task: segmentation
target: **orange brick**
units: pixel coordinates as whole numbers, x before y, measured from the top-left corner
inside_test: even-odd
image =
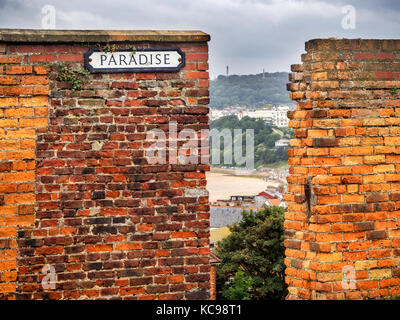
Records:
[[[317,176],[312,179],[312,183],[316,185],[334,184],[338,184],[341,182],[341,178],[340,177],[330,176]]]
[[[16,260],[10,260],[8,261],[0,261],[0,271],[11,270],[15,270],[16,268]]]
[[[64,248],[60,246],[56,246],[52,247],[48,246],[50,247],[40,247],[36,249],[36,253],[40,255],[50,255],[59,254],[63,253],[64,249]]]
[[[15,193],[17,188],[16,189],[16,184],[1,184],[0,187],[0,193]],[[1,208],[4,209],[4,207]]]
[[[49,104],[49,98],[46,96],[39,96],[35,97],[31,97],[25,98],[21,97],[20,100],[20,106],[48,106]]]
[[[100,244],[88,244],[86,247],[86,249],[88,253],[93,252],[104,252],[113,251],[113,247],[112,245]],[[117,248],[115,248],[118,250],[121,250]]]
[[[137,225],[137,230],[140,231],[144,231],[146,232],[151,231],[155,228],[154,227],[153,225]]]
[[[343,257],[343,256],[341,252],[337,252],[333,253],[318,253],[316,257],[317,257],[318,260],[322,262],[326,262],[330,261],[333,262],[337,262],[342,261]],[[329,265],[327,266],[330,268],[333,266]],[[340,233],[339,235],[341,235]]]
[[[168,282],[171,283],[182,283],[184,279],[183,280],[183,276],[179,275],[175,275],[173,276],[169,276],[168,278]]]
[[[373,171],[376,173],[390,172],[394,172],[396,171],[394,165],[390,164],[391,165],[377,165],[373,167]]]
[[[343,119],[342,118],[340,127],[358,127],[362,126],[362,119]]]
[[[332,232],[349,232],[353,231],[353,224],[351,223],[337,223],[332,225]]]
[[[21,79],[21,84],[24,85],[45,85],[49,83],[49,78],[46,76],[23,76]]]
[[[22,61],[22,56],[10,55],[0,55],[0,64],[12,64],[21,63]]]
[[[8,160],[25,159],[35,159],[35,151],[33,150],[27,150],[23,151],[7,151],[6,156]]]
[[[209,73],[204,71],[200,71],[196,72],[186,72],[186,79],[209,79]]]
[[[375,152],[376,154],[383,153],[395,153],[396,151],[396,147],[394,146],[375,146],[374,149],[375,147]]]
[[[350,155],[351,153],[351,147],[333,147],[335,148],[330,148],[329,153],[329,155],[333,156],[340,155]]]
[[[144,294],[146,292],[145,288],[135,287],[131,287],[133,288],[121,288],[119,292],[119,293],[121,296],[128,295],[135,295]]]
[[[310,224],[309,229],[309,230],[313,232],[324,233],[330,232],[331,228],[330,224]]]
[[[312,89],[318,90],[329,89],[335,89],[339,87],[339,82],[337,81],[315,81],[313,82],[312,83]]]
[[[43,66],[34,66],[34,71],[36,74],[43,75],[49,73],[50,69],[50,68]]]
[[[0,85],[16,85],[20,83],[20,78],[15,76],[6,76],[0,75]]]
[[[116,244],[116,250],[137,250],[142,248],[142,243],[118,243],[120,244]]]
[[[159,257],[168,257],[169,255],[169,251],[167,250],[157,250],[156,252],[156,256]]]
[[[324,72],[318,72],[312,73],[312,79],[315,80],[327,80],[327,73],[326,71]]]
[[[31,139],[24,139],[26,140],[21,140],[21,149],[34,149],[36,145],[36,141]],[[34,167],[34,162],[33,165]]]
[[[7,238],[16,237],[16,235],[17,229],[14,227],[0,227],[0,238]]]
[[[48,107],[37,107],[34,109],[35,115],[36,116],[47,116],[48,114]]]
[[[366,118],[364,119],[363,120],[363,126],[384,126],[385,124],[385,119],[383,118]]]
[[[20,86],[18,87],[5,87],[4,90],[4,95],[11,96],[29,95],[33,93],[32,87],[27,87],[29,86],[24,87]]]
[[[308,148],[306,151],[308,156],[327,156],[329,152],[329,148]]]
[[[50,90],[49,86],[36,86],[32,87],[33,89],[33,95],[49,95]]]
[[[18,99],[17,97],[13,97],[1,98],[0,96],[0,107],[18,106]]]
[[[356,260],[354,261],[365,260],[367,257],[367,252],[365,251],[357,251],[353,252],[344,252],[344,259],[347,260],[352,260],[350,261]]]
[[[342,200],[343,198],[343,203],[364,203],[365,199],[365,195],[351,194],[344,194]]]
[[[362,174],[373,173],[373,166],[371,165],[359,165],[355,166],[352,166],[352,170],[353,174]]]
[[[33,119],[27,118],[23,118],[25,119],[20,119],[20,127],[46,127],[48,123],[48,119],[46,118],[31,118]]]
[[[4,141],[0,141],[0,150],[15,150],[20,148],[20,141],[16,140],[2,140]]]
[[[31,171],[27,172],[17,172],[7,173],[6,176],[6,181],[9,182],[15,182],[30,181],[34,181],[35,179],[35,173],[34,171]]]
[[[378,288],[378,281],[357,281],[356,283],[357,289],[364,289],[366,290],[371,289]]]
[[[197,237],[197,234],[194,232],[186,232],[182,231],[180,232],[172,232],[171,234],[171,238],[188,238]]]
[[[4,281],[7,282],[9,282],[16,281],[17,277],[17,272],[15,271],[11,271],[9,272],[5,272],[3,273],[4,277]],[[0,291],[1,293],[1,289]]]
[[[368,137],[363,137],[362,141],[362,145],[376,145],[383,144],[383,138],[381,137],[372,137],[366,136]],[[375,135],[377,134],[377,130],[370,130],[373,129],[377,129],[375,128],[369,128],[368,132],[366,133],[369,135]]]
[[[8,130],[7,133],[7,139],[18,139],[31,138],[35,138],[36,136],[35,129],[19,129],[17,130]],[[16,120],[9,120],[12,121],[18,121]]]
[[[327,204],[335,204],[340,203],[340,196],[318,196],[317,204],[322,204],[320,205]]]
[[[329,117],[342,118],[346,118],[350,117],[350,110],[345,110],[341,109],[335,110],[337,109],[333,109],[328,111],[328,115]]]
[[[366,155],[373,154],[374,152],[374,147],[370,146],[365,146],[367,147],[361,146],[359,147],[352,147],[352,154],[355,155]]]
[[[5,196],[5,203],[8,204],[29,203],[34,203],[35,199],[35,198],[34,194],[11,194]]]
[[[351,174],[352,170],[351,167],[348,167],[343,166],[339,167],[330,167],[329,169],[329,173],[335,175],[342,175]]]
[[[319,242],[341,242],[343,238],[341,233],[319,233],[317,234],[316,235],[316,241]]]
[[[347,165],[362,164],[363,162],[363,157],[361,156],[348,156],[346,157],[342,157],[341,160],[343,165]]]
[[[0,292],[3,293],[9,293],[16,292],[16,283],[0,283]]]
[[[6,66],[6,74],[28,74],[32,73],[32,66],[26,66],[16,65],[14,66]]]
[[[387,161],[385,155],[374,155],[370,156],[366,156],[365,155],[364,160],[366,164],[379,163]]]
[[[307,132],[307,136],[311,138],[314,137],[327,137],[328,135],[328,130],[321,130],[313,129],[309,129]]]
[[[319,158],[315,158],[315,165],[329,166],[334,165],[339,165],[341,160],[341,158],[337,157],[317,157]]]
[[[17,214],[17,206],[13,205],[3,205],[1,206],[0,207],[0,215],[12,215]],[[13,185],[14,187],[9,191],[14,192],[16,191],[11,191],[16,189],[15,185]]]
[[[5,261],[6,260],[16,259],[17,257],[17,250],[15,249],[8,249],[3,251]]]
[[[5,116],[8,117],[18,117],[18,118],[22,117],[26,117],[33,116],[34,114],[34,109],[32,108],[13,108],[11,109],[6,109],[5,112]]]

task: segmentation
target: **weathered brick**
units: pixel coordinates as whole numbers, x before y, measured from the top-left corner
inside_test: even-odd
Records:
[[[0,259],[7,257],[12,265],[0,273],[0,295],[6,292],[16,292],[25,299],[92,299],[199,298],[208,299],[210,286],[209,265],[209,214],[208,197],[205,191],[207,165],[150,165],[146,162],[144,146],[147,132],[154,128],[166,129],[171,119],[178,120],[178,126],[185,124],[197,131],[208,128],[209,78],[208,49],[204,42],[177,42],[174,46],[181,47],[186,53],[186,67],[181,72],[92,74],[80,90],[71,90],[70,84],[57,80],[57,69],[47,63],[72,62],[68,67],[78,70],[88,48],[82,44],[30,43],[29,38],[26,44],[14,44],[1,52],[4,65],[0,69],[0,108],[0,139],[1,170],[0,197]],[[49,292],[40,292],[41,269],[46,263],[56,267],[58,288]],[[200,195],[186,196],[186,188],[201,190]],[[9,287],[1,287],[4,279],[11,282]],[[145,46],[159,47],[161,43],[151,43]],[[304,121],[300,125],[304,127],[309,124]],[[12,55],[5,52],[17,52]]]

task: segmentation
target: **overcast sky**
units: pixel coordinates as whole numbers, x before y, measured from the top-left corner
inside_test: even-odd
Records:
[[[48,0],[0,0],[0,28],[26,28],[41,29],[43,15],[41,11],[44,5],[53,5],[56,10],[56,29],[132,29],[201,30],[211,35],[210,50],[210,76],[214,77],[220,74],[225,74],[227,64],[231,74],[252,74],[262,72],[263,67],[267,72],[289,71],[291,64],[300,62],[300,56],[304,51],[304,42],[310,39],[335,37],[340,38],[400,38],[400,0],[333,0],[200,0],[99,0],[93,1],[71,0],[54,1]],[[352,5],[356,11],[355,29],[343,29],[342,21],[346,14],[341,11],[345,5]]]

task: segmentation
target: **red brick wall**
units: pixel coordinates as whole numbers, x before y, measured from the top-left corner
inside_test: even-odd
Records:
[[[26,299],[108,299],[112,298],[133,299],[209,299],[209,210],[205,174],[209,165],[194,165],[148,164],[143,150],[152,143],[146,140],[146,133],[153,128],[168,130],[168,122],[177,121],[179,131],[186,127],[198,131],[208,128],[208,48],[206,42],[166,43],[140,42],[132,44],[138,47],[180,47],[186,54],[186,66],[178,73],[128,73],[91,75],[82,89],[77,91],[71,90],[71,85],[57,80],[58,70],[57,64],[63,62],[76,69],[83,69],[83,55],[89,48],[78,43],[70,44],[45,43],[28,45],[9,43],[1,45],[0,66],[1,157],[0,206],[0,297]],[[44,290],[41,285],[42,268],[46,265],[54,266],[56,273],[56,289]]]
[[[292,99],[297,101],[297,110],[290,113],[290,127],[294,128],[294,136],[289,153],[290,172],[286,197],[289,209],[285,217],[286,241],[286,280],[289,285],[289,299],[351,299],[384,298],[400,295],[400,173],[400,93],[400,40],[338,40],[313,40],[306,43],[306,54],[302,55],[302,64],[292,66],[291,82],[288,86]],[[343,286],[344,268],[353,268],[355,287]],[[352,275],[346,274],[347,280]]]

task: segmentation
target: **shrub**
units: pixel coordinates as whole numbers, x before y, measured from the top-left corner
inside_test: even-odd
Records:
[[[287,286],[284,281],[285,270],[284,259],[284,230],[283,226],[284,216],[284,209],[279,207],[268,207],[256,212],[242,212],[243,219],[230,227],[231,234],[217,244],[216,253],[221,260],[220,264],[217,268],[217,286],[218,298],[228,297],[223,294],[226,286],[232,286],[229,280],[235,277],[232,283],[240,283],[241,278],[251,278],[251,286],[250,293],[251,299],[258,300],[274,299],[275,300],[284,299],[287,293]],[[243,270],[243,276],[237,273],[238,269]]]

